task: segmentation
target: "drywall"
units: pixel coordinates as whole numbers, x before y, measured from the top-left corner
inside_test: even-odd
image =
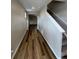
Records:
[[[42,11],[38,17],[38,27],[37,27],[39,31],[40,31],[47,42],[49,46],[54,53],[57,58],[57,59],[61,59],[61,52],[62,38],[62,34],[64,31],[54,19],[54,18],[51,17],[47,12],[48,11],[43,10],[45,11]]]
[[[28,29],[27,19],[26,19],[25,18],[25,12],[23,8],[22,8],[20,4],[19,6],[19,4],[16,0],[12,0],[11,3],[11,49],[14,54],[15,49],[16,50],[23,38],[27,29]],[[27,18],[27,15],[26,17]]]

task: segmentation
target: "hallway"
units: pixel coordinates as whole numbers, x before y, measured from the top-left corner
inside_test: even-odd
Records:
[[[15,59],[57,59],[55,57],[48,46],[47,45],[44,39],[39,31],[37,30],[35,25],[31,25],[29,29],[30,29],[28,33],[28,36],[25,35],[25,36],[19,48],[19,49],[16,54],[14,58]],[[26,32],[26,34],[27,34],[27,33]]]

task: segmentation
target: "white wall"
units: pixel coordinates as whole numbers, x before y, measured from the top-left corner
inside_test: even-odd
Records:
[[[12,0],[11,3],[12,1],[11,5],[12,3],[11,8],[11,50],[13,50],[13,52],[14,52],[20,43],[24,36],[28,26],[27,25],[27,19],[25,19],[25,11],[24,10],[21,6],[21,4],[20,6],[16,0]]]
[[[61,59],[61,52],[62,38],[62,34],[64,31],[59,25],[58,23],[57,25],[57,23],[45,10],[43,11],[42,11],[38,17],[38,30],[40,31],[47,42],[51,49],[54,53],[57,58],[57,59]]]

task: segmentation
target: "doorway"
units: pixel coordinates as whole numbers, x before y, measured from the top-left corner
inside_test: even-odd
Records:
[[[29,17],[29,30],[32,26],[33,27],[37,28],[37,16],[35,15],[30,14]]]
[[[36,25],[37,27],[37,16],[30,14],[29,17],[29,25]]]

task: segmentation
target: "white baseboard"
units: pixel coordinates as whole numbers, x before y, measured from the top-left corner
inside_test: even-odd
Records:
[[[61,57],[60,57],[56,54],[54,50],[51,46],[46,39],[46,37],[44,37],[43,32],[39,30],[46,41],[52,52],[53,52],[57,59],[61,59]]]
[[[25,34],[26,34],[27,29],[24,33],[24,36],[23,34],[22,38],[19,43],[12,56],[11,59],[14,59],[14,57],[19,48],[19,46],[20,46]]]

